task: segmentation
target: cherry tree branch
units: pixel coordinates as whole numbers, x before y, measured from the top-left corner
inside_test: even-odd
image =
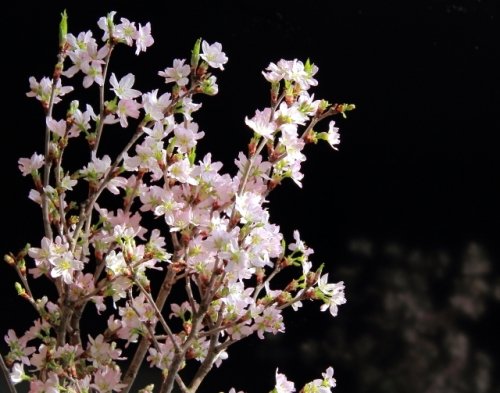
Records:
[[[105,97],[104,95],[108,69],[109,67],[111,55],[115,46],[113,43],[112,37],[110,37],[108,45],[109,45],[109,50],[105,58],[104,63],[105,61],[103,72],[103,84],[99,86],[99,104],[100,108],[99,115],[99,121],[96,132],[96,138],[94,146],[93,144],[92,152],[97,152],[99,147],[102,134],[104,126],[105,112]]]
[[[9,393],[17,393],[17,391],[10,377],[10,374],[8,368],[7,368],[2,355],[0,355],[0,368],[4,377],[6,383],[9,390]]]

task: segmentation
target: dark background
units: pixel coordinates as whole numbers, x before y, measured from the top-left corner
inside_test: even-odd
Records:
[[[229,358],[207,383],[203,392],[226,391],[232,386],[250,392],[271,390],[277,366],[299,385],[320,375],[329,364],[335,367],[339,392],[499,392],[496,354],[500,349],[494,317],[499,311],[500,290],[498,261],[499,189],[498,119],[493,112],[498,105],[498,64],[492,57],[498,53],[498,41],[492,37],[498,22],[494,1],[477,0],[400,2],[312,1],[247,2],[123,2],[40,2],[28,6],[19,2],[4,8],[4,22],[15,22],[3,35],[3,123],[1,164],[4,171],[2,219],[4,236],[0,245],[1,254],[21,248],[27,241],[38,244],[42,228],[37,207],[26,198],[31,184],[17,171],[17,159],[42,150],[43,116],[35,100],[24,97],[29,88],[28,77],[49,75],[55,60],[59,14],[65,7],[69,14],[69,32],[93,29],[97,36],[96,20],[111,10],[118,10],[118,16],[142,23],[151,22],[155,45],[138,57],[121,47],[110,65],[118,75],[134,71],[137,86],[143,91],[162,86],[156,72],[170,66],[173,58],[186,58],[196,38],[221,42],[229,60],[223,73],[218,73],[219,95],[203,100],[203,106],[196,119],[206,134],[201,151],[212,151],[215,158],[224,162],[226,170],[234,174],[233,158],[246,146],[250,133],[243,120],[268,104],[268,85],[259,72],[273,60],[309,57],[319,68],[316,96],[334,102],[353,102],[358,108],[345,119],[336,119],[341,132],[341,148],[335,153],[325,144],[306,149],[305,177],[303,190],[288,182],[270,196],[270,214],[288,238],[297,227],[315,252],[315,263],[325,262],[331,277],[345,281],[348,302],[335,320],[319,312],[315,303],[299,314],[288,313],[287,333],[264,341],[250,339],[235,346]],[[25,327],[22,313],[28,309],[14,294],[12,272],[2,264],[1,335],[10,327]],[[122,140],[114,134],[104,141],[111,148]]]

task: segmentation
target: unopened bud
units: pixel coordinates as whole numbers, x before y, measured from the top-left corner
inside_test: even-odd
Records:
[[[248,146],[248,152],[250,157],[252,157],[254,154],[255,156],[257,145],[257,138],[253,137],[250,142]]]
[[[79,216],[75,215],[71,215],[68,220],[69,227],[70,226],[78,224],[79,220]]]
[[[282,291],[276,299],[276,301],[280,306],[285,304],[291,300],[291,298],[292,298],[290,293],[286,291]]]
[[[258,268],[255,273],[256,273],[256,280],[258,285],[262,284],[265,278],[265,273],[263,269],[262,268]]]
[[[196,75],[201,78],[202,77],[207,73],[209,67],[207,63],[203,62],[197,67]]]
[[[117,111],[118,107],[117,97],[110,101],[105,101],[104,105],[105,107],[105,113],[109,114],[110,113],[114,113]]]
[[[305,134],[303,138],[305,143],[317,143],[318,139],[318,135],[316,132],[311,129]]]
[[[328,101],[323,99],[324,100],[321,100],[318,106],[317,113],[317,115],[320,115],[326,111],[331,104]]]
[[[308,287],[312,286],[316,283],[318,278],[316,273],[312,272],[309,272],[307,275],[306,280],[306,284]]]
[[[201,38],[198,38],[191,52],[191,67],[193,70],[197,69],[200,57]]]
[[[152,393],[154,389],[155,385],[153,384],[149,384],[151,385],[148,385],[142,389],[139,390],[139,393]]]
[[[59,26],[59,47],[61,50],[65,48],[67,40],[67,33],[68,29],[67,24],[67,14],[65,9],[61,14],[61,20]]]
[[[26,294],[24,287],[18,282],[15,283],[15,288],[18,295],[23,296]]]
[[[16,262],[15,259],[12,254],[5,254],[4,257],[4,261],[8,264],[12,266],[15,266]]]
[[[341,104],[337,106],[336,110],[340,113],[341,113],[344,118],[346,117],[346,112],[354,110],[356,108],[355,104]]]
[[[293,280],[286,286],[285,291],[290,292],[292,292],[296,290],[298,286],[298,282],[295,280]]]
[[[278,98],[280,87],[280,83],[274,82],[273,82],[271,86],[271,101],[272,105],[276,105]]]
[[[19,271],[24,277],[26,274],[26,264],[24,258],[19,260],[17,266],[19,270]]]

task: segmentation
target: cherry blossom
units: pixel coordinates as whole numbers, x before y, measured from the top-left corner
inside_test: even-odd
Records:
[[[111,91],[114,91],[117,97],[121,99],[129,100],[137,97],[141,95],[141,91],[131,88],[134,84],[135,80],[135,76],[130,73],[121,78],[120,81],[117,80],[116,75],[112,73],[109,81],[112,87]]]
[[[163,94],[159,97],[157,97],[158,89],[151,91],[153,92],[142,94],[142,103],[146,113],[154,120],[161,121],[165,116],[164,111],[171,103],[171,96],[168,92]]]
[[[47,105],[48,105],[50,100],[53,82],[50,78],[44,77],[39,82],[33,77],[29,78],[30,87],[30,91],[25,94],[29,97],[34,97],[38,100]],[[54,104],[61,102],[63,96],[69,93],[75,89],[71,86],[62,86],[62,83],[60,79],[58,79],[55,84],[55,92],[53,100]]]
[[[124,128],[128,127],[128,122],[127,117],[131,117],[136,119],[140,116],[140,112],[141,104],[140,104],[134,100],[128,99],[122,99],[118,102],[117,109],[117,114],[120,121],[120,125]]]
[[[288,245],[289,250],[293,251],[294,252],[299,252],[303,254],[306,258],[307,257],[315,252],[310,248],[306,246],[304,242],[300,239],[300,234],[298,230],[294,230],[293,235],[295,242]]]
[[[46,121],[47,126],[52,132],[60,137],[64,137],[66,134],[67,128],[67,124],[65,120],[64,119],[57,121],[47,116]]]
[[[10,376],[11,381],[15,384],[17,384],[24,380],[26,373],[25,375],[23,364],[19,363],[14,363]]]
[[[90,386],[94,388],[97,392],[102,393],[110,393],[114,391],[117,392],[121,391],[126,385],[120,383],[121,375],[121,371],[116,367],[105,366],[105,367],[98,368],[94,375],[94,382]]]
[[[279,373],[277,368],[276,373],[276,383],[275,387],[272,391],[272,393],[292,393],[296,391],[294,383],[288,380],[284,374]]]
[[[148,47],[154,43],[154,40],[151,34],[151,25],[148,21],[143,27],[140,23],[135,35],[136,45],[137,48],[135,54],[138,55],[142,51],[146,51]]]
[[[338,131],[339,129],[336,127],[334,127],[335,122],[330,120],[329,124],[329,128],[327,136],[327,141],[335,150],[339,149],[335,146],[340,143],[340,137]]]
[[[328,273],[327,273],[321,277],[318,284],[318,290],[325,296],[324,303],[320,308],[321,311],[329,310],[332,316],[337,316],[338,310],[338,306],[347,302],[344,293],[344,289],[345,287],[343,282],[335,283],[328,283]]]
[[[66,284],[70,284],[73,280],[73,276],[74,272],[78,271],[83,269],[83,262],[78,260],[73,257],[72,253],[67,252],[62,255],[54,258],[50,258],[49,260],[53,267],[51,270],[51,276],[56,278],[61,276],[63,280]]]
[[[172,67],[168,67],[163,71],[159,71],[158,75],[165,78],[165,83],[169,83],[174,82],[179,86],[186,86],[190,80],[186,77],[190,75],[191,69],[189,65],[185,64],[185,59],[174,59]]]
[[[313,267],[313,251],[296,229],[291,240],[271,218],[268,194],[289,178],[301,188],[306,145],[325,139],[336,151],[340,138],[333,119],[325,132],[316,132],[317,122],[355,106],[318,100],[308,91],[316,84],[317,67],[309,61],[283,60],[270,64],[263,73],[271,88],[270,104],[243,120],[250,130],[247,152],[240,151],[227,172],[211,152],[199,153],[205,133],[194,119],[202,106],[198,97],[218,94],[217,72],[229,61],[220,44],[198,39],[191,53],[191,60],[178,59],[157,74],[164,79],[163,87],[144,93],[134,88],[135,76],[130,72],[119,78],[111,71],[113,48],[120,45],[135,46],[136,56],[154,43],[149,22],[139,23],[123,18],[115,24],[115,10],[98,20],[103,42],[98,43],[90,30],[74,35],[69,32],[57,58],[66,66],[58,64],[53,79],[31,77],[28,95],[40,101],[45,111],[46,153],[18,159],[18,168],[33,184],[28,196],[42,208],[43,233],[39,247],[28,247],[5,258],[20,277],[15,290],[34,308],[36,315],[29,329],[20,337],[11,329],[5,337],[11,386],[29,380],[29,392],[128,392],[144,359],[163,374],[162,393],[170,393],[176,383],[181,390],[194,392],[206,373],[229,358],[230,345],[254,334],[261,339],[286,331],[284,308],[299,310],[305,300],[321,302],[320,310],[337,317],[339,306],[346,302],[344,282],[331,283],[325,266]],[[98,94],[97,103],[80,108],[79,100],[68,101],[64,119],[56,120],[52,107],[74,88],[62,85],[62,79],[72,77],[81,71],[84,91],[96,82]],[[336,384],[331,367],[299,391],[306,393],[329,393]],[[111,136],[114,128],[126,135],[129,141],[105,153],[101,135]],[[295,393],[295,384],[276,369],[276,383],[272,393]],[[86,316],[108,319],[90,333],[79,328]],[[39,296],[29,283],[41,278],[56,288]],[[189,365],[201,378],[190,382],[182,370]],[[293,278],[286,287],[280,281],[282,269]],[[124,371],[122,360],[129,360],[130,373]],[[90,315],[86,310],[89,303],[95,308]],[[150,384],[142,392],[154,391]]]
[[[129,21],[127,18],[120,18],[121,23],[116,25],[115,24],[114,37],[129,46],[133,46],[133,41],[137,36],[137,29],[134,22]]]
[[[38,170],[44,165],[44,155],[35,153],[29,158],[21,158],[18,160],[19,168],[23,176],[31,175],[36,174]]]
[[[80,171],[80,175],[89,181],[96,181],[102,178],[106,174],[110,167],[111,163],[111,159],[107,154],[102,158],[98,158],[95,152],[92,154],[92,158],[91,162]]]
[[[251,119],[245,118],[245,123],[257,134],[266,138],[271,139],[274,133],[278,129],[275,123],[271,117],[272,112],[270,108],[266,108],[262,111],[256,110],[255,115]]]
[[[214,42],[216,43],[210,45],[206,41],[202,41],[202,49],[203,53],[199,56],[208,63],[211,67],[215,68],[219,68],[220,70],[224,70],[223,64],[227,64],[228,58],[222,50],[222,45],[218,42]]]
[[[89,356],[95,367],[100,367],[105,366],[109,364],[114,360],[120,359],[121,350],[116,348],[116,342],[106,342],[104,336],[100,334],[95,339],[89,336],[88,349],[87,349]]]
[[[116,15],[116,11],[112,11],[107,14],[107,15],[102,17],[98,20],[97,24],[99,27],[103,32],[102,41],[106,41],[110,39],[110,31],[112,36],[116,35],[115,34],[116,28],[113,20],[115,15]]]

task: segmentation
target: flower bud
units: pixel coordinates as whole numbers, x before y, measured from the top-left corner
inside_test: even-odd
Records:
[[[61,14],[61,20],[59,26],[59,47],[61,51],[65,48],[67,40],[67,29],[68,31],[67,24],[67,14],[65,9]]]
[[[327,100],[322,99],[319,104],[318,107],[316,115],[317,113],[317,117],[318,116],[325,112],[331,105]]]
[[[154,389],[155,384],[152,384],[148,385],[142,389],[139,390],[139,393],[152,393]]]
[[[298,286],[298,282],[294,279],[285,287],[284,291],[288,292],[292,292],[296,290],[297,290]]]
[[[346,115],[346,112],[354,110],[356,108],[355,104],[341,104],[336,107],[337,112],[341,114],[345,119]]]
[[[200,56],[201,38],[197,38],[199,39],[196,41],[194,46],[191,52],[191,69],[194,70],[198,67]]]
[[[25,290],[22,285],[18,282],[15,283],[15,288],[18,295],[23,296],[25,295]]]
[[[16,263],[15,259],[12,254],[9,253],[4,255],[4,261],[8,264],[12,266],[15,266]]]
[[[18,261],[17,265],[20,273],[24,276],[26,276],[26,264],[24,258],[23,258],[19,260]]]

